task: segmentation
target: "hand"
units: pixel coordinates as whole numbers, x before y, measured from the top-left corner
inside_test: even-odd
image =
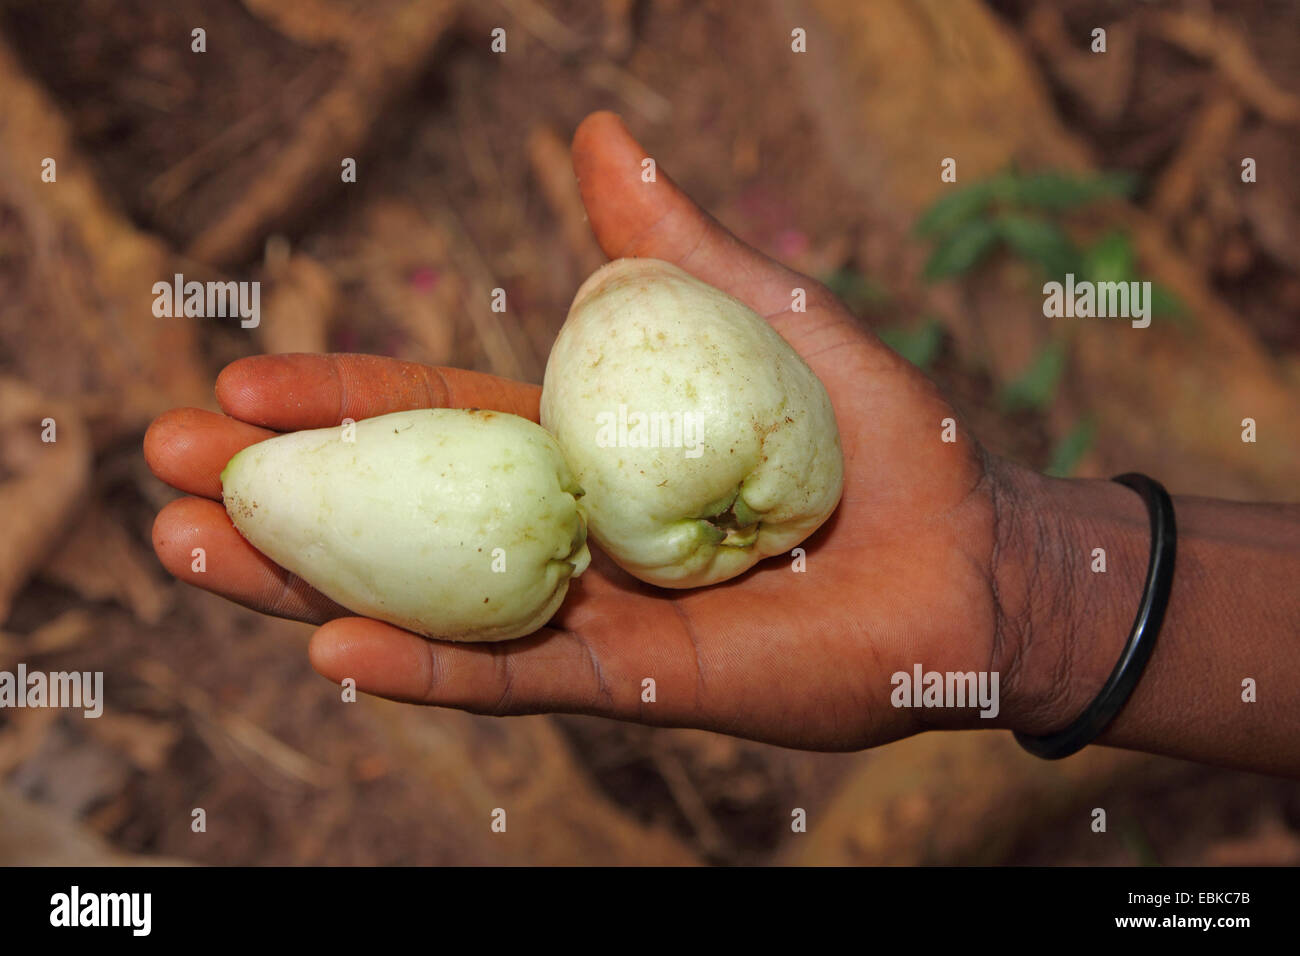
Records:
[[[595,113],[574,136],[573,159],[592,226],[606,255],[665,259],[747,303],[785,337],[822,379],[835,406],[845,458],[845,488],[839,510],[806,543],[806,573],[794,573],[791,558],[773,557],[737,579],[703,589],[668,592],[639,583],[598,553],[550,626],[526,638],[491,645],[432,642],[379,621],[355,617],[256,551],[234,530],[221,504],[220,470],[235,452],[276,432],[313,428],[418,407],[488,407],[537,419],[539,388],[486,375],[359,355],[264,356],[235,361],[220,374],[215,392],[226,417],[194,409],[172,410],[153,423],[145,439],[145,457],[158,477],[191,496],[168,504],[155,520],[154,545],[161,561],[176,577],[266,613],[322,624],[310,641],[310,660],[322,675],[380,696],[495,714],[572,711],[663,725],[701,727],[794,747],[855,750],[935,726],[1006,724],[1017,648],[996,595],[994,563],[998,496],[1010,494],[1009,466],[989,458],[960,426],[955,444],[940,441],[943,420],[957,415],[925,377],[863,329],[827,289],[748,248],[703,212],[660,172],[656,184],[640,180],[643,151],[613,114]],[[897,709],[890,705],[891,675],[919,664],[927,671],[1002,671],[1003,717],[982,722],[969,711]],[[206,548],[206,573],[190,572],[191,548]],[[807,289],[807,311],[791,312],[794,289]],[[642,703],[642,679],[656,680],[656,702]]]

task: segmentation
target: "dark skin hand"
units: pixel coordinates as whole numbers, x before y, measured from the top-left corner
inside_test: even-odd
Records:
[[[593,231],[607,255],[666,259],[744,302],[769,321],[821,378],[835,406],[845,458],[845,488],[839,510],[806,543],[807,573],[792,573],[789,558],[771,558],[740,578],[700,590],[668,591],[641,584],[598,553],[549,626],[526,638],[493,644],[434,643],[377,620],[355,617],[256,551],[234,530],[221,504],[220,471],[235,451],[276,434],[421,407],[482,407],[537,418],[540,388],[487,375],[360,355],[266,355],[233,362],[216,380],[223,416],[196,409],[174,409],[153,422],[144,443],[153,473],[189,496],[165,506],[153,527],[157,556],[176,577],[266,613],[322,624],[310,642],[310,660],[322,675],[384,697],[495,714],[578,712],[661,725],[699,727],[794,747],[834,750],[860,749],[928,729],[999,726],[1040,733],[1061,728],[1088,705],[1116,661],[1138,603],[1149,543],[1144,507],[1134,492],[1106,482],[1052,482],[985,453],[958,422],[956,443],[939,440],[952,407],[923,375],[865,331],[824,287],[745,246],[700,209],[660,171],[656,183],[641,182],[642,149],[613,114],[596,113],[578,127],[572,156]],[[1179,499],[1180,568],[1165,629],[1146,677],[1102,742],[1281,772],[1299,773],[1300,696],[1288,678],[1296,672],[1300,523],[1295,509]],[[894,708],[890,676],[920,663],[926,671],[998,671],[1001,713],[987,721],[972,710]],[[1185,581],[1232,574],[1245,556],[1264,553],[1259,574],[1237,588],[1247,608],[1235,619]],[[1240,704],[1240,677],[1254,677],[1264,688],[1272,676],[1271,703]],[[1207,667],[1224,681],[1208,699],[1189,700],[1186,680],[1203,692]],[[1092,547],[1108,548],[1108,574],[1089,572]],[[191,548],[207,549],[207,572],[191,572]],[[807,289],[807,311],[790,311],[795,288]],[[640,701],[645,677],[656,680],[656,703]],[[1255,595],[1254,613],[1271,615],[1262,634],[1248,609]],[[1219,646],[1226,629],[1242,639]]]

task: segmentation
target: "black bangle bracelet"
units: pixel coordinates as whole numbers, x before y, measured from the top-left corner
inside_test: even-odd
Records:
[[[1096,739],[1122,709],[1140,679],[1154,647],[1169,599],[1176,558],[1176,526],[1172,500],[1161,484],[1143,474],[1127,473],[1111,479],[1133,489],[1143,498],[1149,513],[1152,541],[1144,592],[1132,630],[1118,662],[1103,688],[1082,715],[1062,731],[1042,736],[1033,736],[1016,732],[1015,738],[1025,750],[1044,759],[1059,759],[1073,754]]]

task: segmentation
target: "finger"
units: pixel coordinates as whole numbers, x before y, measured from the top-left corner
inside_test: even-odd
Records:
[[[487,374],[448,367],[431,367],[378,356],[346,354],[287,354],[248,357],[229,364],[218,376],[215,393],[222,409],[236,418],[279,431],[287,431],[334,426],[346,418],[358,420],[397,411],[443,407],[482,408],[511,413],[537,421],[541,389],[535,386]]]
[[[616,697],[609,673],[574,633],[545,628],[531,636],[509,641],[460,644],[427,640],[402,629],[370,618],[342,617],[319,628],[308,645],[311,663],[318,672],[337,683],[351,677],[362,692],[406,702],[438,705],[495,715],[549,712],[585,713],[625,717],[635,706],[635,682],[614,681],[634,689]]]
[[[155,476],[184,493],[220,500],[222,493],[220,474],[231,457],[247,446],[272,437],[275,433],[226,416],[195,408],[179,408],[162,413],[149,427],[143,442],[145,459]]]
[[[154,549],[165,568],[177,578],[263,613],[314,623],[318,623],[350,613],[299,578],[277,565],[247,542],[232,525],[223,507],[218,503],[198,498],[184,498],[171,502],[162,509],[155,520],[152,533]]]
[[[823,294],[820,285],[772,260],[746,244],[697,206],[657,165],[655,181],[647,183],[642,179],[645,151],[614,113],[600,111],[590,115],[578,126],[572,143],[573,162],[581,193],[596,238],[608,257],[651,257],[671,262],[738,299],[765,317],[789,309],[794,287],[805,288],[810,299]]]

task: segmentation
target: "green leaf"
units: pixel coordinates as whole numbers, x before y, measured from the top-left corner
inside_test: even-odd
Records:
[[[1002,404],[1009,410],[1024,408],[1046,408],[1054,401],[1065,367],[1066,351],[1064,342],[1057,340],[1049,344],[1040,351],[1020,377],[1004,386],[1001,395]]]
[[[1116,172],[1081,176],[1052,171],[1045,171],[1016,177],[1009,197],[1010,201],[1022,206],[1051,210],[1064,210],[1107,199],[1131,195],[1138,181],[1133,174]]]
[[[854,312],[860,312],[883,303],[890,299],[887,290],[867,276],[850,268],[841,268],[823,278],[824,284]]]
[[[1015,214],[1007,213],[998,217],[996,224],[1000,235],[1010,248],[1023,258],[1040,266],[1050,279],[1062,280],[1067,273],[1078,273],[1081,268],[1082,258],[1076,246],[1060,226],[1046,220]]]
[[[942,344],[944,331],[939,319],[931,318],[916,329],[898,326],[878,330],[878,335],[885,344],[913,364],[923,369],[927,368],[937,355]]]
[[[1135,254],[1130,238],[1122,232],[1112,232],[1101,238],[1087,250],[1081,276],[1092,282],[1121,282],[1132,281],[1135,277]]]
[[[929,281],[935,281],[964,273],[972,269],[991,249],[999,238],[999,231],[993,223],[981,218],[969,222],[938,242],[924,268],[923,277]]]
[[[1077,423],[1072,430],[1059,441],[1053,450],[1045,473],[1053,477],[1069,477],[1091,447],[1095,436],[1096,427],[1092,418],[1084,418]]]
[[[934,238],[949,234],[986,210],[992,201],[998,186],[998,180],[987,180],[948,192],[931,205],[915,224],[915,232],[919,235]]]
[[[1185,303],[1171,291],[1154,282],[1151,287],[1150,301],[1152,316],[1159,315],[1181,320],[1186,324],[1191,317]]]

